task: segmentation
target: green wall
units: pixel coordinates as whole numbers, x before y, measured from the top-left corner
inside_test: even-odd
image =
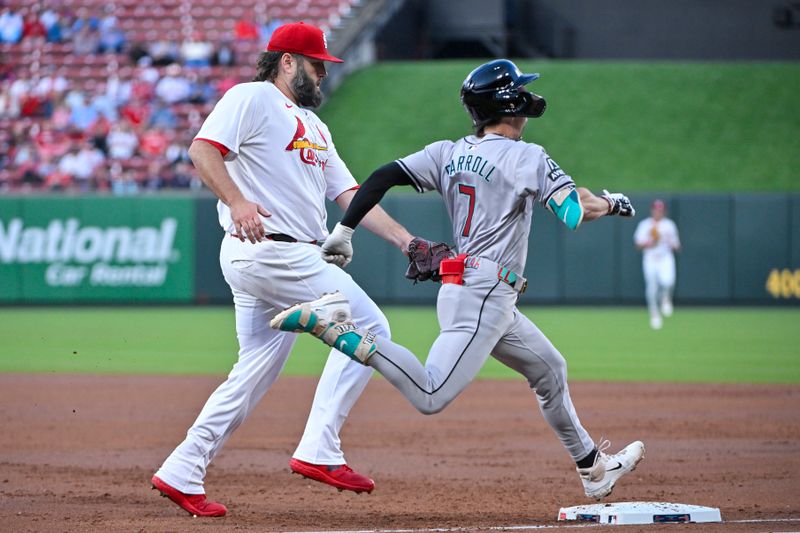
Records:
[[[187,197],[122,198],[106,196],[26,196],[22,197],[0,197],[0,302],[42,303],[59,302],[108,302],[121,303],[147,301],[180,302],[194,299],[195,255],[194,220],[195,202]]]
[[[231,301],[230,292],[221,275],[217,256],[221,235],[213,197],[203,194],[122,198],[99,196],[25,196],[0,198],[0,303],[129,303],[148,302],[219,303]],[[797,305],[800,301],[800,193],[736,194],[680,194],[659,194],[667,203],[670,215],[678,225],[683,246],[678,258],[677,302],[695,304],[758,304]],[[637,194],[630,196],[638,212],[637,219],[610,218],[584,224],[576,233],[566,229],[549,212],[537,207],[531,233],[526,271],[529,286],[520,303],[639,303],[643,301],[641,257],[631,241],[638,220],[647,216],[653,195]],[[433,303],[439,285],[430,282],[413,285],[402,276],[407,262],[400,252],[366,230],[360,228],[354,239],[355,258],[347,270],[378,303]],[[450,225],[439,195],[391,194],[381,204],[413,233],[435,240],[450,240]],[[329,227],[341,216],[340,208],[329,204]]]
[[[800,301],[800,194],[682,194],[658,194],[668,204],[669,214],[679,228],[683,248],[677,258],[676,300],[681,303],[704,304],[782,304],[797,305]],[[574,233],[568,230],[546,210],[536,207],[530,239],[528,261],[524,275],[529,279],[529,290],[522,296],[521,303],[639,303],[643,301],[644,288],[640,254],[633,245],[633,236],[638,220],[649,216],[649,206],[656,195],[635,194],[630,197],[638,211],[636,219],[610,218],[587,223]],[[436,285],[426,283],[413,286],[402,279],[404,261],[400,254],[363,229],[356,232],[355,257],[348,270],[375,299],[399,303],[417,303],[430,301]],[[435,240],[450,240],[449,222],[438,195],[430,193],[425,195],[397,195],[384,202],[383,207],[415,233]],[[335,207],[328,212],[334,220],[340,215]]]

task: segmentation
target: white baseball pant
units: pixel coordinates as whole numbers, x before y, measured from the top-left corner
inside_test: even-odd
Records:
[[[270,329],[269,322],[274,315],[297,302],[316,299],[324,293],[339,290],[350,300],[354,320],[388,337],[390,333],[388,322],[378,307],[345,271],[322,260],[318,246],[309,244],[268,241],[254,244],[226,236],[221,244],[220,261],[225,279],[232,289],[236,316],[236,330],[240,347],[238,360],[225,380],[211,395],[184,440],[165,461],[156,475],[176,489],[187,494],[203,494],[206,469],[226,441],[252,410],[279,375],[296,339],[296,334]],[[345,463],[338,434],[346,417],[372,375],[372,369],[353,362],[338,350],[332,350],[320,379],[305,431],[294,457],[311,463],[333,465]]]
[[[663,299],[667,299],[671,302],[676,276],[675,260],[672,254],[655,257],[645,257],[643,260],[643,271],[645,283],[645,294],[648,307],[651,317],[656,317],[660,316],[659,306]]]

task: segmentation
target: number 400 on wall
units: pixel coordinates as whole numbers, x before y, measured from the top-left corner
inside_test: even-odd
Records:
[[[772,269],[769,274],[765,285],[768,293],[774,298],[781,298],[785,299],[796,298],[800,298],[800,269],[791,270],[787,268],[782,270],[776,269]]]

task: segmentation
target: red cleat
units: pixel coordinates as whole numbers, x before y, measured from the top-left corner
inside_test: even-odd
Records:
[[[316,465],[292,458],[289,464],[292,472],[317,481],[336,487],[339,491],[348,490],[358,493],[364,492],[371,493],[375,485],[373,480],[358,473],[345,464],[332,466],[328,465]]]
[[[224,505],[216,502],[207,501],[205,494],[184,494],[166,483],[154,475],[151,480],[152,487],[160,492],[163,497],[167,497],[180,507],[195,517],[218,517],[225,516],[227,509]]]

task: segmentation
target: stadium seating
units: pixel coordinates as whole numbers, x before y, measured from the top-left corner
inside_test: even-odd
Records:
[[[169,41],[177,51],[183,41],[195,38],[211,43],[216,50],[225,45],[232,50],[235,61],[232,65],[213,64],[190,69],[184,67],[184,74],[193,71],[213,83],[223,79],[235,82],[246,81],[252,78],[257,57],[264,48],[269,31],[282,21],[303,20],[321,27],[328,33],[336,28],[359,0],[228,0],[224,3],[214,0],[66,0],[54,1],[6,0],[2,5],[12,11],[23,15],[33,11],[41,13],[50,8],[60,14],[62,26],[71,26],[79,16],[94,17],[96,25],[108,15],[116,18],[116,27],[124,36],[125,45],[117,50],[94,53],[75,49],[85,44],[79,38],[67,37],[58,42],[47,42],[42,38],[24,36],[18,43],[0,43],[0,82],[8,84],[19,79],[37,81],[46,75],[66,78],[69,90],[81,90],[88,96],[112,78],[131,80],[140,74],[142,64],[134,54],[134,50],[147,51],[147,46],[158,41]],[[175,103],[171,108],[177,119],[177,130],[196,128],[210,108],[208,101]],[[8,133],[21,121],[28,126],[40,124],[50,118],[35,114],[25,117],[11,116],[0,107],[0,125]],[[0,189],[8,189],[9,177],[14,171],[7,162],[0,167]],[[160,78],[166,74],[168,63],[153,63]],[[137,157],[125,162],[126,166],[140,168],[142,157]],[[249,35],[239,34],[240,28],[250,30]]]

